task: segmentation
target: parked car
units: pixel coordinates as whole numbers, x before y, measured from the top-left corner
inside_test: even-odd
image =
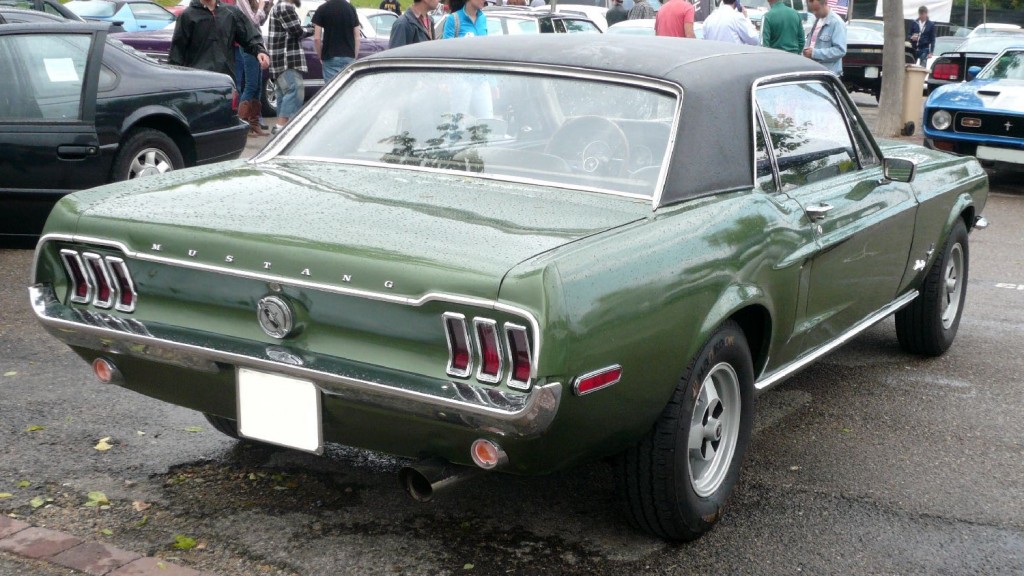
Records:
[[[1024,171],[1024,46],[1005,50],[994,58],[979,72],[976,67],[968,71],[968,77],[974,79],[967,82],[939,87],[927,99],[925,107],[925,125],[926,145],[933,148],[974,156],[985,162]]]
[[[546,9],[533,11],[516,7],[494,6],[484,8],[487,17],[488,35],[512,35],[550,33],[601,33],[601,29],[592,21],[581,15],[564,13],[560,11],[552,12]],[[442,18],[435,23],[434,32],[436,38],[442,37],[446,20]]]
[[[934,51],[927,61],[927,67],[930,73],[933,67],[935,60],[945,53],[955,51],[964,42],[964,38],[953,36],[940,36],[935,39]]]
[[[0,194],[5,209],[0,210],[0,235],[25,238],[37,236],[48,213],[56,200],[67,193],[107,183],[238,157],[245,146],[247,127],[239,121],[232,107],[232,83],[219,74],[163,67],[115,41],[107,39],[106,24],[72,23],[63,20],[50,23],[0,25],[0,73],[6,82],[0,102],[0,143],[4,152],[0,157]],[[44,18],[48,14],[31,12]]]
[[[894,312],[899,343],[911,353],[938,356],[951,346],[964,310],[968,273],[968,230],[982,226],[988,179],[978,162],[902,142],[875,142],[839,80],[811,60],[781,51],[680,39],[539,34],[418,43],[357,62],[310,103],[254,159],[105,187],[68,197],[53,211],[38,247],[29,299],[42,326],[89,362],[100,380],[203,412],[215,428],[229,435],[319,453],[327,441],[425,459],[401,472],[405,488],[419,499],[471,472],[547,473],[595,458],[618,455],[623,501],[636,525],[673,541],[697,538],[716,522],[739,476],[753,426],[754,397]],[[388,102],[367,115],[366,102]]]
[[[96,21],[94,20],[86,20],[70,10],[57,0],[0,0],[0,8],[12,8],[35,11],[58,17],[61,19],[75,22]],[[115,21],[110,23],[109,32],[123,32],[122,22]],[[16,21],[27,21],[22,18]]]
[[[968,37],[973,37],[991,35],[995,35],[1007,33],[1019,33],[1022,31],[1021,26],[1015,24],[993,23],[984,23],[970,30]]]
[[[864,92],[878,98],[881,90],[881,84],[884,37],[881,33],[871,29],[850,25],[847,29],[847,52],[842,61],[843,67],[843,75],[842,79],[848,91],[853,92]],[[905,63],[912,64],[917,60],[908,45],[905,49]]]
[[[179,3],[167,9],[176,17],[176,18],[180,16],[183,11],[191,4],[191,0],[180,0]]]
[[[382,38],[386,40],[390,39],[391,28],[397,20],[399,16],[391,11],[368,8],[357,8],[357,13],[362,31],[364,36],[368,38]]]
[[[654,19],[636,19],[632,20],[627,20],[614,24],[607,29],[606,33],[613,34],[621,34],[645,36],[655,36]],[[699,39],[703,39],[703,22],[695,22],[693,26],[695,37]]]
[[[568,1],[558,1],[555,12],[567,16],[573,16],[588,20],[596,25],[600,32],[604,32],[608,28],[606,16],[611,0],[572,0]],[[530,11],[540,13],[551,13],[550,6],[539,6],[526,9]],[[648,1],[656,11],[661,6],[658,0]]]
[[[156,61],[163,63],[167,62],[173,35],[173,28],[151,32],[128,33],[112,35],[118,40],[141,51]],[[323,86],[322,64],[315,50],[312,38],[306,37],[301,42],[308,70],[303,74],[305,98],[310,100]],[[263,77],[264,85],[261,94],[262,114],[268,117],[276,115],[276,94],[274,80],[265,73]],[[386,49],[390,38],[368,38],[364,35],[360,41],[359,59]]]
[[[1009,34],[1005,33],[996,35],[984,35],[967,38],[960,46],[953,51],[945,53],[934,61],[926,81],[926,94],[930,94],[934,90],[940,86],[967,81],[967,70],[972,67],[983,68],[997,54],[1009,47],[1024,46],[1024,34]]]
[[[158,4],[149,0],[71,0],[64,6],[84,18],[112,22],[120,22],[124,31],[129,32],[163,29],[175,21],[175,15]]]

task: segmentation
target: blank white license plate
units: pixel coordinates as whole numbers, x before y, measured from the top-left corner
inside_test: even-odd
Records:
[[[998,161],[1011,163],[1024,164],[1024,150],[1019,150],[1000,148],[996,148],[978,145],[976,155],[978,159]]]
[[[864,71],[864,77],[873,79],[879,77],[879,69],[876,67],[866,67]]]
[[[320,392],[311,381],[303,380],[239,367],[237,373],[238,422],[239,434],[248,438],[315,453],[322,453],[322,435]]]

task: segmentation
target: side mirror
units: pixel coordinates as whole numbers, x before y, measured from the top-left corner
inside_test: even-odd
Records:
[[[970,81],[972,80],[981,72],[982,68],[978,66],[969,66],[967,73],[967,80]]]
[[[909,183],[914,180],[916,173],[916,163],[912,160],[900,158],[885,158],[883,161],[883,176],[885,181],[896,181],[905,183]]]

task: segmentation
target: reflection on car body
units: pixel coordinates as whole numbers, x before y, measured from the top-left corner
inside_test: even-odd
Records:
[[[624,505],[636,525],[665,539],[690,540],[711,529],[736,485],[753,426],[754,397],[894,312],[899,343],[911,353],[937,357],[951,347],[965,305],[969,230],[982,226],[988,179],[976,160],[907,144],[874,141],[838,79],[808,59],[781,51],[682,39],[538,34],[428,42],[397,48],[353,64],[312,101],[251,161],[165,175],[129,187],[114,185],[67,199],[53,212],[38,250],[30,301],[45,329],[74,348],[107,381],[201,411],[216,428],[230,435],[318,453],[330,441],[424,459],[400,475],[408,492],[421,500],[470,470],[539,475],[603,456],[617,456]],[[80,320],[80,310],[137,321],[132,331],[113,321],[98,326]],[[366,115],[365,101],[388,102]]]

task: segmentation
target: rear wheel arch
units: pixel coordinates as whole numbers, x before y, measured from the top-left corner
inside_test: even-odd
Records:
[[[121,145],[132,132],[141,129],[151,129],[159,131],[165,134],[174,141],[180,152],[186,167],[196,166],[196,158],[195,142],[187,126],[183,124],[181,120],[167,113],[149,114],[135,119],[123,127],[121,135]]]
[[[745,334],[753,364],[755,379],[757,375],[762,373],[767,362],[772,332],[772,318],[768,309],[760,304],[751,304],[733,313],[730,319],[737,323]]]

